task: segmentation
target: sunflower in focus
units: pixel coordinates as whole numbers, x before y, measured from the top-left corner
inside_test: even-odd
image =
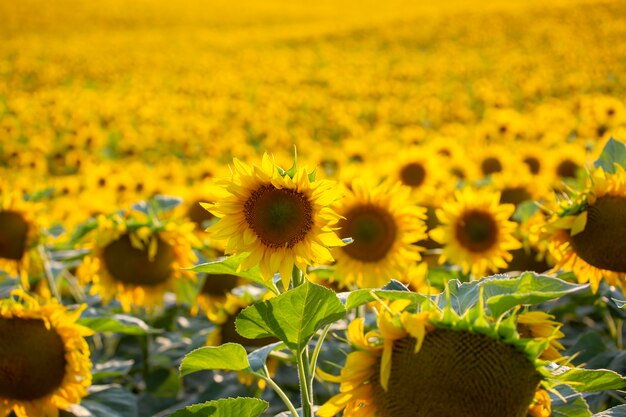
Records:
[[[322,417],[332,417],[343,410],[343,416],[400,417],[464,416],[469,417],[499,416],[518,417],[549,415],[550,399],[544,395],[542,367],[546,362],[539,358],[558,333],[527,337],[514,328],[519,317],[515,310],[503,320],[495,320],[484,311],[482,296],[479,302],[461,317],[448,307],[442,310],[432,305],[414,309],[410,300],[398,300],[381,306],[376,328],[366,332],[364,318],[356,318],[348,327],[348,339],[354,350],[347,356],[345,364],[339,375],[335,376],[318,369],[318,375],[323,379],[340,384],[340,392],[323,405],[316,413]],[[484,400],[487,393],[490,401]]]
[[[263,279],[270,280],[276,271],[280,273],[284,288],[288,289],[294,265],[306,274],[306,265],[327,263],[333,261],[328,247],[344,245],[332,229],[340,217],[328,206],[340,197],[332,182],[327,180],[313,181],[313,176],[303,168],[284,171],[275,165],[269,155],[265,154],[260,167],[248,165],[234,158],[234,172],[232,178],[219,182],[230,195],[212,204],[204,204],[205,208],[221,220],[208,229],[213,238],[227,240],[225,250],[226,254],[249,253],[240,266],[242,271],[258,264]]]
[[[508,220],[515,210],[515,206],[511,204],[499,204],[500,192],[482,192],[466,187],[455,192],[455,201],[443,203],[442,208],[436,211],[437,217],[441,225],[430,232],[431,238],[444,245],[443,252],[439,258],[440,264],[448,261],[461,267],[464,274],[471,273],[476,277],[480,277],[486,273],[495,271],[499,268],[506,268],[508,262],[513,258],[509,251],[522,247],[520,243],[513,235],[517,224]]]
[[[398,279],[404,276],[413,265],[421,259],[420,252],[421,248],[413,243],[426,239],[425,210],[412,204],[410,200],[410,189],[398,183],[392,185],[386,182],[377,185],[358,179],[353,181],[351,189],[344,198],[336,211],[343,217],[338,224],[341,238],[353,238],[351,244],[333,250],[333,255],[336,259],[336,275],[347,285],[355,283],[362,288],[378,288],[393,278]]]
[[[131,307],[142,307],[151,308],[161,305],[164,293],[169,291],[176,292],[178,280],[195,280],[195,273],[183,269],[193,267],[196,257],[192,248],[199,243],[193,233],[194,227],[192,223],[178,223],[171,221],[156,225],[139,216],[122,217],[118,215],[98,217],[98,228],[91,233],[89,245],[92,251],[78,268],[78,276],[84,284],[92,283],[90,294],[99,294],[106,304],[112,299],[117,299],[121,304],[124,311],[130,311]]]
[[[42,226],[36,204],[25,201],[20,193],[3,191],[0,197],[0,270],[5,272],[11,277],[20,277],[23,287],[29,288],[28,275],[35,276],[41,269],[37,262],[32,262],[39,257],[33,248],[41,238],[41,232]]]
[[[558,209],[554,211],[544,228],[544,235],[550,242],[548,249],[556,260],[555,270],[573,271],[579,283],[589,282],[593,291],[597,291],[600,281],[604,278],[608,284],[626,288],[626,258],[624,257],[626,237],[626,223],[623,216],[626,211],[626,173],[621,166],[616,165],[616,173],[607,173],[601,167],[592,172],[587,190],[563,202]]]
[[[91,335],[93,331],[75,323],[86,305],[72,311],[52,300],[40,302],[20,290],[13,290],[12,297],[0,301],[0,416],[5,417],[14,412],[17,417],[57,417],[60,410],[67,410],[72,404],[78,404],[87,393],[86,388],[91,385],[91,363],[89,359],[90,353],[85,337]]]

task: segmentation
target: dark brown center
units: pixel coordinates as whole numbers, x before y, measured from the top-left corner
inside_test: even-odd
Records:
[[[187,215],[191,221],[195,223],[198,227],[203,229],[207,227],[207,223],[214,218],[214,215],[205,209],[199,204],[201,200],[197,200],[192,203],[187,211]]]
[[[50,394],[62,385],[66,370],[65,350],[63,341],[53,329],[47,329],[43,321],[38,319],[0,318],[0,398],[14,399],[20,401],[30,401],[38,399]]]
[[[541,166],[539,159],[532,157],[528,156],[530,157],[526,157],[523,161],[528,167],[531,173],[534,175],[538,174],[540,170]]]
[[[147,247],[139,249],[132,246],[129,234],[125,234],[109,244],[104,248],[103,255],[105,266],[110,275],[116,280],[126,284],[142,286],[155,286],[163,283],[168,280],[172,272],[172,264],[175,259],[173,249],[169,244],[157,237],[157,252],[152,261],[150,260]]]
[[[261,347],[278,341],[278,339],[271,337],[256,339],[251,339],[241,336],[236,330],[236,326],[235,324],[236,318],[239,312],[228,317],[225,323],[221,325],[221,343],[237,343],[246,347]]]
[[[579,165],[574,162],[570,160],[563,160],[557,167],[557,175],[561,178],[576,178],[577,173],[579,169]]]
[[[273,248],[286,247],[290,248],[305,239],[313,225],[312,206],[306,195],[291,189],[278,189],[271,185],[264,185],[253,192],[244,205],[244,214],[247,223],[264,245]]]
[[[383,208],[372,205],[359,205],[351,209],[345,214],[345,218],[339,222],[340,234],[342,238],[351,237],[354,242],[342,248],[345,253],[352,258],[364,262],[376,262],[386,257],[389,251],[392,247],[395,241],[397,233],[397,225],[392,215]]]
[[[491,248],[497,241],[498,231],[498,227],[492,215],[482,211],[472,210],[463,214],[458,220],[455,226],[455,235],[461,246],[472,252],[482,252]]]
[[[403,184],[412,187],[419,187],[424,181],[426,177],[426,171],[423,165],[417,162],[413,162],[403,166],[400,172],[400,178]]]
[[[511,187],[509,188],[504,188],[501,193],[500,203],[505,204],[512,204],[517,205],[525,201],[532,199],[532,196],[525,187]]]
[[[625,216],[626,210],[626,197],[606,196],[597,199],[594,205],[588,206],[588,216],[585,228],[582,232],[571,237],[571,244],[576,254],[585,261],[594,267],[619,272],[626,272],[626,226]]]
[[[437,329],[426,336],[419,352],[414,354],[415,338],[400,339],[394,342],[391,370],[387,392],[380,386],[378,373],[372,378],[373,401],[381,417],[525,417],[541,378],[534,366],[523,354],[512,347],[486,336],[463,331]]]
[[[482,161],[481,166],[481,170],[484,176],[490,175],[494,173],[501,172],[503,168],[501,162],[497,158],[493,157],[488,157]]]
[[[225,296],[233,289],[238,286],[240,278],[234,275],[226,274],[208,274],[205,279],[204,283],[201,290],[201,294],[212,296]]]
[[[15,260],[20,260],[23,256],[26,248],[29,226],[22,216],[17,212],[6,210],[8,211],[0,211],[0,258]]]

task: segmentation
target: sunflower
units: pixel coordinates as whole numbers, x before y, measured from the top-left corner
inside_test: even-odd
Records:
[[[125,219],[119,215],[98,216],[98,228],[92,232],[90,244],[93,253],[87,255],[78,269],[78,275],[83,283],[92,283],[90,294],[99,294],[106,304],[114,298],[120,302],[124,311],[129,311],[134,306],[143,306],[149,308],[160,305],[166,291],[177,291],[177,280],[193,280],[196,274],[183,268],[193,267],[196,257],[191,247],[199,243],[193,233],[194,225],[190,223],[179,224],[173,221],[155,225],[140,217],[131,216]]]
[[[387,172],[389,177],[393,181],[399,181],[404,185],[410,188],[413,197],[419,203],[430,202],[437,193],[438,187],[442,181],[442,172],[441,167],[446,165],[442,163],[442,157],[430,148],[414,146],[404,151],[399,156],[394,148],[393,153],[393,157],[388,158],[388,163],[383,165],[383,171]]]
[[[508,220],[515,210],[515,206],[511,204],[499,204],[500,192],[482,192],[466,187],[455,192],[455,201],[445,203],[436,213],[441,225],[430,232],[431,238],[444,245],[443,252],[439,258],[440,264],[449,261],[460,266],[464,274],[472,273],[475,277],[479,277],[490,271],[495,271],[499,268],[505,268],[512,257],[508,251],[520,248],[522,244],[512,236],[517,224]]]
[[[20,290],[14,290],[11,298],[0,301],[0,416],[5,417],[13,412],[19,417],[58,417],[59,409],[66,410],[72,405],[77,403],[87,394],[86,388],[91,385],[91,363],[89,359],[90,353],[85,337],[91,335],[92,331],[75,323],[81,313],[86,308],[85,304],[72,312],[54,300],[40,302]]]
[[[292,176],[275,165],[269,155],[265,154],[260,167],[248,165],[234,158],[234,172],[232,178],[219,182],[229,194],[214,204],[204,204],[205,208],[220,219],[208,230],[213,238],[228,240],[224,251],[228,254],[249,253],[240,266],[244,271],[258,264],[263,279],[270,280],[276,271],[280,273],[284,288],[288,289],[294,265],[305,273],[308,264],[333,262],[328,246],[339,246],[343,244],[332,229],[340,217],[328,207],[340,196],[333,188],[335,183],[327,180],[312,181],[312,175],[307,173],[305,169],[293,169]]]
[[[249,281],[244,278],[228,274],[207,274],[196,300],[197,307],[206,312],[211,312],[228,301],[228,294],[235,288],[249,283]]]
[[[352,184],[351,188],[336,211],[343,217],[338,223],[341,238],[353,238],[351,244],[333,250],[333,255],[336,259],[336,275],[343,278],[344,284],[356,283],[360,287],[376,288],[382,286],[392,278],[405,276],[409,268],[421,259],[420,250],[414,243],[426,238],[425,210],[410,203],[410,189],[398,183],[392,184],[385,182],[379,185],[372,184],[358,178]]]
[[[34,248],[42,237],[41,230],[43,226],[39,216],[37,204],[25,201],[19,193],[6,191],[4,185],[0,200],[0,271],[4,271],[11,277],[20,277],[22,284],[25,288],[29,288],[28,275],[35,276],[42,270],[37,262],[32,261],[39,258]]]
[[[612,174],[606,172],[601,168],[594,170],[591,174],[590,180],[586,190],[563,202],[548,221],[543,231],[545,236],[550,242],[548,249],[556,260],[555,270],[573,271],[580,283],[590,282],[593,292],[597,291],[600,281],[604,278],[608,284],[626,288],[626,260],[624,256],[626,237],[626,224],[622,215],[626,210],[626,173],[622,167],[616,165],[616,172]]]
[[[532,407],[540,411],[549,408],[549,397],[540,396],[544,378],[541,369],[546,362],[539,357],[557,335],[553,334],[528,338],[514,329],[519,316],[514,311],[503,320],[494,320],[484,311],[482,293],[479,302],[463,316],[458,316],[449,306],[441,310],[431,304],[425,304],[415,310],[410,300],[399,300],[383,305],[377,319],[377,329],[365,331],[364,318],[356,318],[348,327],[348,340],[355,349],[347,356],[345,364],[338,377],[318,369],[318,375],[323,379],[341,384],[339,393],[318,409],[317,414],[322,417],[331,417],[343,410],[343,417],[405,417],[457,416],[478,417],[491,416],[524,417],[530,412],[539,417]],[[545,402],[540,406],[537,397]]]

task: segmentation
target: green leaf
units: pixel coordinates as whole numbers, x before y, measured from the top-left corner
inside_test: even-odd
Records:
[[[264,366],[270,353],[274,350],[279,346],[283,344],[282,342],[276,342],[260,348],[255,350],[248,355],[248,360],[250,364],[251,369],[255,372],[262,370]]]
[[[340,298],[345,300],[346,309],[352,309],[376,300],[377,298],[391,301],[401,299],[406,299],[410,300],[416,304],[423,301],[428,300],[428,297],[417,293],[404,291],[405,290],[363,289],[357,290],[348,293],[343,293],[339,294]]]
[[[626,405],[620,405],[599,413],[598,414],[594,414],[593,417],[626,417]]]
[[[111,332],[132,335],[146,335],[152,333],[159,333],[159,330],[150,328],[144,321],[134,317],[123,315],[115,315],[111,317],[86,317],[78,320],[78,324],[85,326],[97,332]]]
[[[180,366],[180,373],[182,377],[192,373],[205,370],[224,370],[241,371],[250,369],[247,353],[244,347],[235,343],[227,343],[220,346],[214,347],[202,347],[191,352],[184,357]]]
[[[254,398],[246,398],[240,397],[238,398],[230,398],[211,401],[201,404],[196,404],[177,411],[170,415],[170,417],[231,417],[235,416],[240,417],[258,417],[266,410],[269,405],[266,401]]]
[[[539,275],[532,272],[526,272],[517,278],[503,279],[488,279],[482,284],[487,305],[493,315],[497,317],[512,308],[519,305],[532,305],[555,299],[587,288],[588,284],[583,285],[568,283],[557,278],[543,275]]]
[[[136,397],[125,389],[115,385],[108,385],[106,386],[93,386],[89,388],[89,394],[81,402],[79,407],[87,409],[92,417],[138,417],[138,410]]]
[[[228,274],[238,276],[260,284],[267,288],[277,294],[278,292],[273,281],[266,281],[262,279],[258,266],[255,266],[245,271],[238,271],[238,267],[244,259],[248,257],[249,253],[243,253],[238,255],[225,258],[215,261],[198,265],[190,269],[196,272],[204,272],[210,274]]]
[[[572,368],[559,373],[550,379],[569,385],[578,392],[590,392],[606,390],[613,390],[622,388],[626,386],[626,378],[611,370],[597,369]],[[562,371],[562,368],[557,368],[557,372]]]
[[[163,195],[156,195],[152,201],[158,210],[163,211],[169,211],[175,208],[181,204],[182,200],[180,197]]]
[[[560,396],[550,393],[551,401],[551,406],[552,410],[551,417],[591,417],[591,412],[583,396],[566,385],[562,385],[554,388],[559,392]]]
[[[194,305],[199,292],[199,288],[192,282],[186,279],[176,279],[175,282],[177,302],[189,305]]]
[[[618,307],[618,308],[625,309],[626,311],[626,300],[621,300],[614,298],[612,298],[612,299]]]
[[[103,379],[123,376],[128,374],[134,364],[134,360],[123,360],[116,359],[100,364],[96,364],[92,373],[93,381],[98,381]]]
[[[595,168],[601,168],[608,173],[616,173],[615,163],[626,168],[626,145],[623,143],[612,138],[610,138],[603,149],[599,158],[594,163]]]
[[[527,221],[534,215],[539,211],[539,206],[533,201],[524,201],[518,205],[515,212],[512,217],[516,222],[523,223]]]
[[[267,301],[257,303],[243,310],[236,319],[236,329],[242,336],[253,339],[275,336],[284,342],[291,351],[298,352],[304,348],[319,328],[345,317],[346,309],[333,291],[307,281],[302,285]]]

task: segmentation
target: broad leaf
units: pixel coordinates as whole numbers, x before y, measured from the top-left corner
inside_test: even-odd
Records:
[[[198,265],[190,269],[196,272],[204,272],[210,274],[228,274],[242,277],[262,285],[275,293],[278,292],[273,281],[267,281],[262,279],[258,266],[256,266],[244,271],[239,271],[238,269],[243,260],[248,257],[249,253],[243,253],[238,255],[225,258],[215,261]]]
[[[253,339],[275,336],[284,342],[291,351],[298,352],[304,348],[319,328],[345,317],[346,310],[334,292],[321,286],[308,282],[267,301],[257,303],[243,310],[236,319],[236,329],[242,336]]]
[[[625,309],[626,311],[626,300],[621,300],[613,298],[612,299],[618,307],[618,308]]]
[[[555,387],[559,394],[558,396],[552,393],[550,394],[551,400],[551,406],[552,410],[551,417],[591,417],[591,412],[585,400],[582,395],[566,385]]]
[[[616,173],[615,163],[626,168],[626,144],[611,138],[606,144],[599,158],[594,163],[595,168],[601,168],[608,173]]]
[[[183,358],[180,368],[180,374],[183,376],[196,372],[206,370],[227,370],[238,371],[250,369],[247,353],[244,347],[235,343],[228,343],[215,347],[202,347],[191,352]]]
[[[598,414],[594,414],[593,417],[626,417],[626,405],[620,405],[599,413]]]
[[[256,417],[261,415],[267,408],[269,403],[263,400],[252,398],[241,398],[228,398],[211,401],[201,404],[196,404],[177,411],[169,417]]]
[[[601,370],[577,368],[568,369],[563,372],[561,367],[556,369],[557,374],[551,379],[567,384],[577,391],[582,392],[590,392],[606,390],[613,390],[622,388],[626,386],[626,379],[614,371],[599,369]]]
[[[418,303],[428,299],[428,297],[417,293],[400,290],[366,289],[361,289],[346,293],[339,294],[340,299],[345,300],[346,309],[352,309],[371,302],[380,299],[394,301],[392,300],[405,299],[413,301],[414,303]]]
[[[138,417],[138,412],[137,401],[135,396],[125,389],[115,385],[108,385],[106,386],[93,386],[89,388],[89,394],[81,402],[79,407],[88,410],[91,416],[96,417]]]
[[[270,353],[283,343],[281,342],[276,342],[260,348],[255,350],[248,355],[248,359],[251,369],[256,372],[263,368],[265,364]]]
[[[145,322],[137,318],[125,315],[115,315],[111,317],[86,317],[78,320],[78,324],[89,328],[97,332],[111,332],[132,335],[145,335],[151,333],[159,333],[159,330],[150,328]]]

